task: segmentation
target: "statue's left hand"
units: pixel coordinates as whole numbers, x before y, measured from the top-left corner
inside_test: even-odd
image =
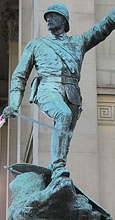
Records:
[[[7,106],[3,111],[2,116],[3,114],[3,118],[14,117],[16,117],[12,114],[15,112],[16,112],[18,111],[11,106]]]

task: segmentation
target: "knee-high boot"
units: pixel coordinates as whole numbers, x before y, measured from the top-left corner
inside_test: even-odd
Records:
[[[55,128],[59,129],[57,130],[59,131],[53,130],[52,135],[51,148],[51,152],[52,162],[51,160],[53,172],[58,169],[59,170],[65,167],[67,159],[68,148],[70,140],[70,132],[69,130],[71,122],[71,116],[66,115],[62,117],[57,119],[55,122]]]

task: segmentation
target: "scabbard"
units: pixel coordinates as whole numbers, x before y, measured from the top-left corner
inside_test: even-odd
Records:
[[[41,80],[37,77],[35,77],[32,82],[31,87],[31,91],[29,101],[31,103],[33,103],[35,99],[35,97],[37,93],[37,89],[39,85],[40,81]]]

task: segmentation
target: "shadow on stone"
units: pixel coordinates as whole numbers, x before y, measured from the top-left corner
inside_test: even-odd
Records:
[[[108,219],[109,216],[105,216],[93,208],[91,204],[89,204],[89,200],[84,195],[77,193],[74,185],[71,179],[66,177],[60,177],[52,181],[47,185],[46,177],[46,173],[40,174],[33,172],[26,172],[17,176],[10,184],[10,189],[12,193],[12,204],[9,209],[8,214],[10,220],[40,220],[38,219],[45,220],[49,219],[52,220],[90,220],[101,220]]]

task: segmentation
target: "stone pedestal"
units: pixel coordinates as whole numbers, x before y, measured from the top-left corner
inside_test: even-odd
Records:
[[[10,184],[10,189],[12,193],[12,204],[9,209],[8,214],[10,220],[51,220],[107,220],[111,219],[109,214],[103,208],[99,207],[96,203],[91,200],[82,192],[75,186],[70,178],[66,177],[60,177],[55,179],[51,181],[50,174],[51,176],[51,171],[48,169],[43,167],[27,164],[18,164],[8,167],[16,177]]]

